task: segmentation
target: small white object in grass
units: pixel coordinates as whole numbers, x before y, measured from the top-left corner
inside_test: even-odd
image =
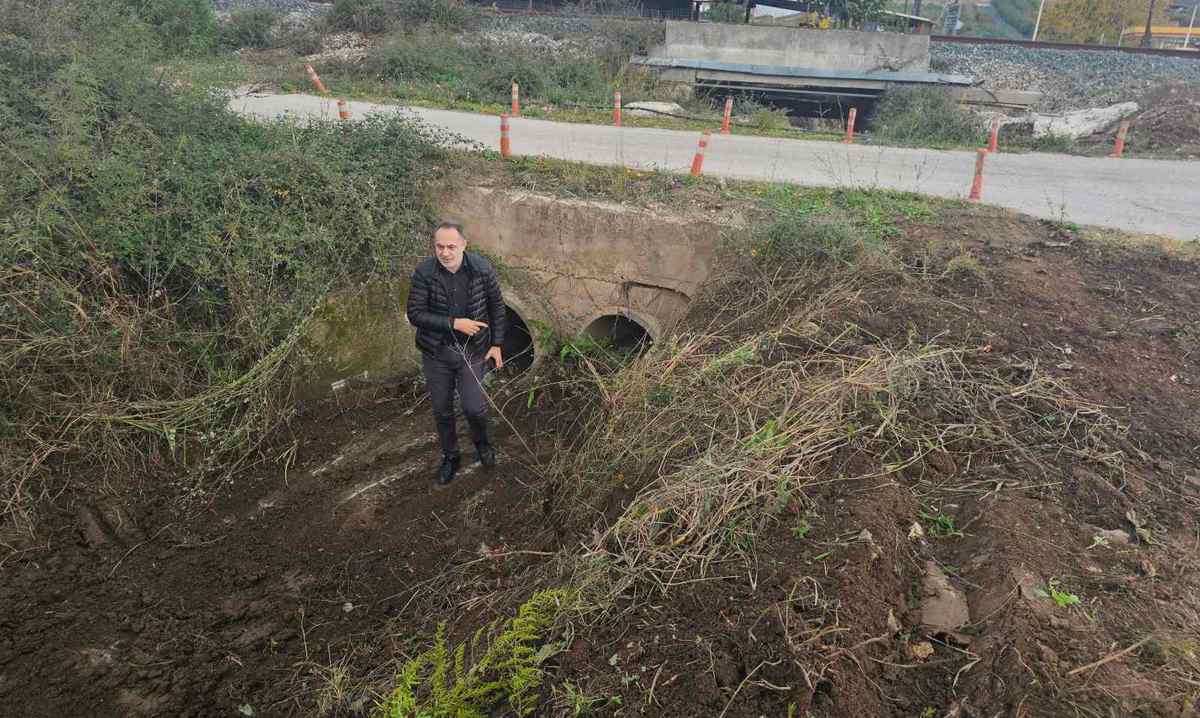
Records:
[[[351,602],[345,602],[342,607],[343,613],[349,613],[353,611],[355,607]]]

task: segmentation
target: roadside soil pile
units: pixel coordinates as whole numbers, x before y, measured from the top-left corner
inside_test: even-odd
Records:
[[[848,303],[817,307],[813,296],[791,296],[800,308],[813,304],[811,326],[780,326],[744,374],[854,366],[844,387],[878,381],[865,370],[914,346],[935,347],[931,374],[893,373],[880,381],[925,403],[878,405],[855,421],[941,426],[957,440],[878,455],[837,453],[801,494],[756,512],[754,538],[727,526],[731,544],[746,541],[745,561],[719,561],[704,572],[665,578],[666,591],[630,587],[603,618],[577,622],[563,635],[537,715],[758,716],[1196,716],[1200,707],[1200,300],[1194,289],[1200,261],[1176,250],[1079,239],[1067,228],[988,210],[964,210],[933,225],[909,223],[891,243],[905,269],[881,282],[865,276]],[[275,445],[295,458],[286,471],[240,477],[232,494],[186,520],[168,510],[170,488],[148,484],[131,504],[63,499],[58,514],[44,519],[46,545],[4,559],[0,584],[0,701],[6,716],[62,716],[86,707],[93,716],[368,715],[378,692],[392,689],[394,657],[412,655],[443,621],[452,640],[460,642],[525,600],[537,581],[557,580],[580,545],[597,545],[596,528],[638,523],[625,509],[652,494],[643,477],[616,475],[582,520],[562,510],[564,484],[547,480],[562,442],[583,420],[562,390],[496,392],[506,418],[503,462],[492,475],[475,466],[446,490],[431,488],[435,440],[422,394],[403,385],[316,406]],[[1047,397],[1029,403],[1027,456],[997,460],[985,421],[970,438],[971,416],[945,417],[937,370],[956,377],[995,377],[996,386],[971,385],[998,403],[1024,401],[1020,391]],[[761,329],[751,317],[724,326],[732,342]],[[697,306],[691,328],[711,327],[711,307]],[[1062,435],[1061,443],[1032,443],[1046,431]],[[774,433],[753,434],[770,450]]]
[[[1134,118],[1134,127],[1139,134],[1144,133],[1145,139],[1137,143],[1136,151],[1192,159],[1200,158],[1200,84],[1170,84],[1150,92],[1138,101],[1143,110]]]

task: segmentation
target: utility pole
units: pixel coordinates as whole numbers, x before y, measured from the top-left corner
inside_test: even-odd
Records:
[[[1152,47],[1152,35],[1151,26],[1156,0],[1150,0],[1148,14],[1143,37],[1140,45],[1147,48]]]

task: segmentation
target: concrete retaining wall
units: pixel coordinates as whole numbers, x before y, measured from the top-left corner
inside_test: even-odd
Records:
[[[721,62],[821,69],[870,71],[875,70],[928,72],[930,63],[930,36],[895,33],[752,26],[714,23],[668,22],[665,43],[651,52],[651,57],[682,58]]]
[[[615,204],[567,200],[516,192],[504,192],[483,188],[463,188],[440,201],[447,214],[463,221],[470,245],[497,256],[508,269],[521,275],[511,280],[530,301],[536,293],[548,313],[532,319],[547,322],[562,334],[577,335],[594,319],[605,314],[622,314],[637,321],[655,338],[686,314],[690,301],[708,276],[721,229],[713,223],[645,212]]]
[[[453,190],[439,200],[443,215],[463,221],[469,248],[494,256],[499,267],[506,303],[516,311],[535,334],[545,330],[568,336],[578,335],[597,317],[622,314],[638,323],[654,338],[660,337],[685,315],[690,303],[709,274],[722,228],[713,223],[641,211],[615,204],[566,200],[525,193],[469,187]],[[337,291],[317,315],[305,342],[311,380],[297,389],[304,398],[327,394],[333,382],[350,379],[384,380],[419,372],[420,356],[414,346],[414,330],[403,315],[412,267],[402,267],[393,280]]]

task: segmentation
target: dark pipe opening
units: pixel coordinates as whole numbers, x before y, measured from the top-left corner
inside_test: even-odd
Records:
[[[522,317],[511,307],[506,305],[507,329],[504,342],[501,348],[505,366],[501,371],[501,375],[514,376],[527,370],[532,366],[534,359],[534,349],[531,332]]]
[[[589,324],[584,331],[584,335],[596,341],[605,343],[618,350],[641,349],[650,344],[653,340],[643,326],[637,322],[622,315],[606,315],[598,318]]]

